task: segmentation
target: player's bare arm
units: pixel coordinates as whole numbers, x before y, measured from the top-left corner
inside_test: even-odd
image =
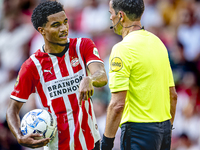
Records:
[[[9,127],[11,131],[14,135],[17,138],[15,139],[19,139],[22,135],[20,129],[20,123],[19,112],[23,104],[24,103],[20,102],[10,99],[10,103],[7,110],[6,117],[8,124]]]
[[[176,110],[177,98],[177,94],[175,88],[176,87],[171,87],[169,88],[170,90],[170,112],[172,117],[170,121],[171,121],[171,124],[173,124]]]
[[[79,99],[79,105],[81,102],[81,100],[86,100],[93,95],[94,91],[94,90],[93,86],[97,87],[101,87],[107,84],[108,81],[106,73],[104,66],[104,64],[103,63],[95,62],[90,64],[89,63],[88,67],[91,74],[90,76],[84,77],[80,84],[79,89],[79,94],[80,92]]]
[[[89,77],[92,81],[93,86],[97,87],[101,87],[107,84],[108,81],[106,73],[104,66],[104,64],[103,63],[95,62],[90,64],[89,63],[88,67],[91,74]]]
[[[16,138],[19,144],[20,144],[24,146],[32,148],[36,148],[41,147],[45,145],[49,142],[50,139],[46,139],[34,140],[35,137],[40,137],[43,135],[37,134],[31,134],[24,136],[22,134],[20,130],[20,121],[19,114],[20,110],[24,103],[20,102],[10,99],[10,103],[7,110],[6,117],[8,124],[9,128]]]

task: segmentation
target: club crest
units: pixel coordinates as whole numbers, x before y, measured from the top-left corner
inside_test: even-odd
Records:
[[[74,68],[75,67],[79,65],[79,61],[78,58],[75,58],[71,60],[71,64]]]

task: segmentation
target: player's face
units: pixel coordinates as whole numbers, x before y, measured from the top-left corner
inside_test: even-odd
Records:
[[[44,28],[44,34],[43,34],[45,39],[50,43],[66,44],[67,43],[67,39],[69,30],[68,17],[67,19],[66,15],[64,11],[60,11],[62,12],[59,12],[55,14],[53,14],[47,17],[48,21],[45,27]]]
[[[112,20],[112,23],[114,27],[114,32],[119,35],[121,35],[119,25],[121,24],[118,22],[119,20],[118,14],[117,16],[116,13],[112,6],[112,0],[109,2],[109,11],[111,15],[110,16],[110,20]]]

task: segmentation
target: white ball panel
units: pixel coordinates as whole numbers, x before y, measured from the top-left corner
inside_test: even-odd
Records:
[[[38,133],[43,134],[43,138],[52,138],[54,137],[57,130],[57,123],[54,117],[48,111],[41,109],[37,109],[30,111],[27,114],[26,113],[22,119],[21,124],[21,131],[23,135],[25,135],[31,133]]]

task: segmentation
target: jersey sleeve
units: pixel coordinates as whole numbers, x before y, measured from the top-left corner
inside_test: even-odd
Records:
[[[122,45],[118,44],[113,47],[109,60],[109,87],[112,93],[113,92],[117,92],[122,91],[129,90],[129,80],[131,68],[131,62],[130,55],[127,49]]]
[[[100,58],[98,50],[95,45],[93,41],[91,39],[87,38],[83,38],[81,44],[81,51],[83,55],[83,57],[87,66],[91,63],[94,62],[99,62],[103,63],[103,60]]]
[[[11,94],[10,98],[16,100],[16,101],[25,102],[27,101],[30,95],[30,94],[35,93],[35,84],[34,80],[33,73],[29,67],[28,66],[26,62],[22,65],[22,66],[18,74],[14,88],[14,89],[11,93]]]

